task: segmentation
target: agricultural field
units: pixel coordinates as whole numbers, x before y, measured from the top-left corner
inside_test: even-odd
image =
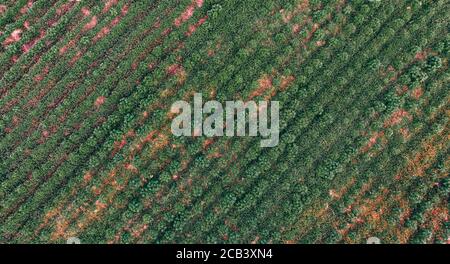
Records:
[[[73,236],[85,243],[261,243],[365,243],[369,237],[377,237],[384,243],[449,243],[450,231],[449,128],[450,106],[449,102],[450,0],[185,0],[0,0],[0,243],[64,243]],[[204,101],[279,101],[279,143],[272,147],[260,147],[261,137],[207,136],[193,132],[193,136],[176,136],[170,131],[175,114],[170,107],[179,100],[193,102],[195,93],[201,93]]]

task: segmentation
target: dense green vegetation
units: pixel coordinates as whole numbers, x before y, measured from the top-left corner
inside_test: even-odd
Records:
[[[0,3],[0,243],[64,243],[68,237],[79,237],[83,243],[363,243],[375,235],[384,243],[447,243],[450,235],[449,212],[449,75],[448,62],[450,49],[449,20],[450,0],[395,0],[391,1],[305,0],[262,1],[210,0],[133,1],[129,0],[7,0]],[[256,137],[175,137],[171,132],[170,105],[179,100],[191,101],[196,91],[211,100],[275,100],[280,102],[280,143],[274,148],[261,148]]]

